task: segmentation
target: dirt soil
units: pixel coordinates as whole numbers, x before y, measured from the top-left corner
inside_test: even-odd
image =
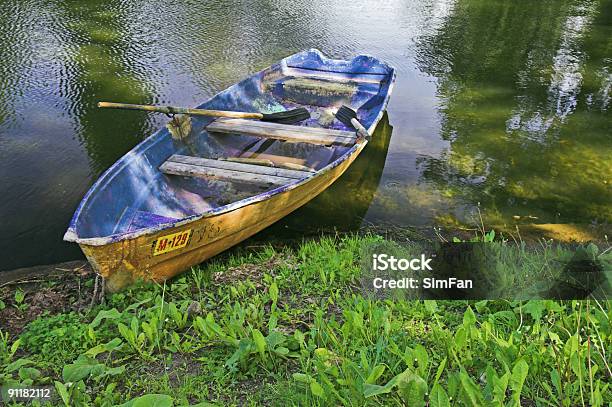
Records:
[[[11,280],[0,283],[0,328],[4,333],[8,332],[11,338],[17,337],[28,323],[34,320],[43,314],[54,314],[81,310],[90,305],[94,287],[95,275],[86,261],[74,261],[70,262],[40,267],[11,271]],[[25,296],[20,303],[16,294],[21,291]]]

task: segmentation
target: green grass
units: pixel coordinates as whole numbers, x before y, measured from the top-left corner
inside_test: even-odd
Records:
[[[18,340],[3,333],[0,339],[0,382],[54,386],[57,394],[55,404],[72,406],[151,405],[240,405],[327,405],[492,406],[523,405],[560,406],[602,406],[612,403],[610,360],[612,354],[611,305],[610,301],[456,301],[376,300],[363,296],[359,286],[363,248],[381,241],[380,237],[345,237],[308,241],[294,249],[275,250],[266,247],[255,252],[234,251],[235,255],[207,263],[164,285],[143,285],[107,297],[106,303],[86,312],[43,316],[28,325]]]

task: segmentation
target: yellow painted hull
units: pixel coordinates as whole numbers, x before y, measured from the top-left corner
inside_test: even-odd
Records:
[[[272,195],[267,199],[241,206],[230,211],[204,217],[184,224],[141,236],[104,245],[91,245],[79,243],[82,250],[96,272],[105,278],[107,291],[116,291],[127,286],[140,279],[160,282],[170,278],[237,244],[272,224],[305,204],[327,188],[344,173],[367,144],[363,143],[338,165],[324,170],[293,188]],[[154,248],[157,240],[164,236],[190,230],[190,238],[186,246],[163,254],[154,255]]]

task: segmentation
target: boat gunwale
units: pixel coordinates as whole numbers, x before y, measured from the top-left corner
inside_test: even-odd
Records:
[[[97,237],[80,238],[76,232],[77,221],[84,207],[94,192],[98,191],[100,185],[106,182],[110,182],[119,171],[121,166],[125,167],[130,164],[124,159],[137,149],[147,143],[153,144],[162,141],[161,133],[166,129],[162,127],[139,143],[106,170],[90,188],[81,201],[71,220],[63,239],[69,242],[75,242],[81,245],[102,246],[126,240],[132,240],[145,235],[154,234],[165,229],[178,227],[204,219],[231,212],[240,208],[267,200],[273,196],[299,187],[319,177],[323,176],[355,154],[360,152],[367,144],[367,140],[357,143],[335,160],[312,174],[300,180],[286,184],[265,192],[215,208],[171,222],[164,223],[130,232],[111,234],[107,236]],[[368,128],[368,132],[372,134],[385,112],[396,81],[396,71],[394,67],[376,57],[366,54],[359,54],[351,60],[360,57],[369,57],[375,60],[390,70],[391,76],[386,94],[381,104],[379,113]],[[323,61],[348,61],[339,59],[328,58],[317,49],[312,48],[308,50],[287,56],[279,62],[283,63],[288,58],[303,53],[314,52],[318,54]],[[225,88],[207,100],[211,100],[228,89]]]

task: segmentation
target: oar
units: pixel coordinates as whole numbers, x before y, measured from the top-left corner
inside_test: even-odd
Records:
[[[356,129],[359,141],[359,139],[364,140],[362,139],[370,140],[371,137],[367,130],[357,119],[357,113],[346,105],[342,105],[338,110],[335,117],[342,123],[349,127]]]
[[[280,112],[270,113],[257,113],[228,111],[182,108],[183,107],[144,105],[104,102],[99,102],[97,107],[104,108],[108,108],[134,110],[138,110],[163,113],[168,114],[183,114],[197,116],[224,117],[232,118],[253,119],[287,124],[296,123],[310,118],[310,114],[306,108],[299,108]]]

